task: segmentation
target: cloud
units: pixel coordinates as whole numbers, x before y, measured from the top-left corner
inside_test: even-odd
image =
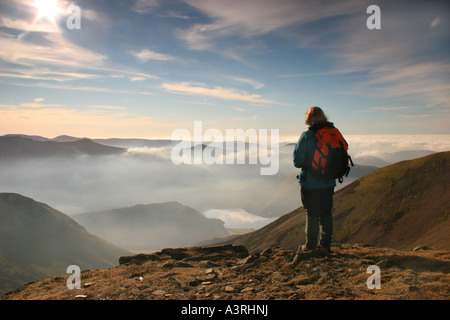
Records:
[[[333,66],[334,70],[315,73],[281,75],[285,77],[335,75],[361,72],[365,78],[356,85],[350,88],[346,93],[380,97],[409,99],[419,101],[428,106],[450,106],[448,79],[450,63],[446,60],[429,61],[428,55],[434,46],[432,41],[449,41],[444,38],[440,40],[432,39],[417,21],[425,14],[431,14],[426,4],[412,4],[406,3],[402,6],[393,6],[390,2],[382,1],[382,30],[369,31],[365,25],[367,15],[365,10],[370,3],[366,1],[341,1],[332,6],[324,2],[310,1],[278,1],[260,0],[256,6],[254,1],[238,0],[227,2],[216,0],[185,0],[192,6],[198,9],[213,21],[209,23],[198,23],[178,32],[179,38],[184,40],[190,49],[211,51],[224,55],[228,52],[230,57],[242,61],[246,52],[240,45],[240,39],[250,40],[264,34],[273,33],[289,39],[296,45],[305,48],[324,50],[324,56]],[[435,18],[431,24],[432,29],[441,23],[441,18]],[[409,19],[399,19],[403,15]]]
[[[136,0],[131,7],[134,11],[141,13],[148,13],[153,12],[161,5],[160,1],[156,0]]]
[[[187,82],[173,83],[165,82],[160,86],[168,91],[173,93],[184,94],[196,95],[216,98],[225,100],[229,100],[240,101],[265,105],[270,104],[280,104],[276,102],[265,98],[260,95],[254,94],[249,94],[243,91],[238,90],[233,88],[227,88],[219,87],[209,88],[203,85]]]
[[[242,209],[230,209],[226,210],[222,209],[212,209],[203,213],[206,217],[215,219],[219,219],[224,221],[224,228],[239,228],[258,229],[274,221],[276,218],[265,218],[250,213]]]
[[[128,107],[118,106],[101,105],[93,105],[88,107],[91,107],[89,108],[99,109],[116,110],[126,110],[127,108]]]
[[[376,110],[391,111],[405,110],[413,108],[410,106],[383,106],[381,107],[372,107],[372,110]]]
[[[130,78],[130,79],[132,82],[137,81],[144,81],[148,79],[146,77],[138,76],[133,76],[131,77]]]
[[[349,135],[345,137],[349,144],[349,151],[351,156],[355,158],[364,155],[370,155],[380,157],[386,153],[392,153],[400,151],[415,150],[430,150],[438,152],[446,151],[450,151],[450,142],[449,135]]]
[[[131,6],[131,10],[143,14],[151,14],[156,15],[159,17],[165,17],[183,19],[190,19],[191,17],[185,13],[182,1],[176,0],[136,0]]]
[[[28,83],[16,83],[10,82],[9,85],[23,86],[41,88],[52,89],[69,90],[91,92],[102,92],[106,93],[127,94],[152,95],[154,93],[147,91],[137,91],[122,89],[117,89],[109,87],[90,86],[80,85],[75,85],[53,84],[48,82]]]
[[[412,115],[400,114],[402,115],[397,115],[397,117],[408,119],[418,119],[427,118],[431,116],[431,114],[418,114]]]
[[[140,60],[145,62],[149,60],[166,61],[174,60],[176,58],[174,57],[169,55],[156,52],[152,51],[148,49],[145,48],[138,52],[136,51],[129,51],[129,55],[130,54],[136,57]]]
[[[450,106],[448,79],[450,64],[447,59],[428,59],[436,45],[448,42],[448,36],[440,33],[431,38],[422,21],[439,10],[439,6],[433,7],[425,3],[411,3],[405,2],[401,5],[395,5],[387,1],[381,1],[382,15],[382,30],[368,30],[365,23],[367,18],[366,9],[371,3],[367,1],[341,1],[332,6],[325,2],[311,1],[278,1],[260,0],[256,6],[254,1],[244,0],[221,1],[217,0],[185,0],[209,18],[212,22],[195,24],[178,31],[177,35],[191,50],[208,50],[242,62],[247,51],[241,45],[244,40],[249,42],[261,35],[273,33],[291,40],[293,44],[303,48],[323,50],[323,56],[335,70],[312,73],[299,73],[284,75],[282,77],[314,76],[355,73],[361,73],[361,81],[347,90],[347,94],[391,98],[400,98],[431,107],[438,106],[443,107]],[[434,16],[430,25],[432,30],[442,23],[442,17],[436,18]]]
[[[358,6],[358,1],[346,1],[332,6],[325,2],[311,1],[281,0],[276,2],[269,0],[261,0],[256,3],[251,0],[233,0],[229,1],[213,0],[187,0],[185,1],[215,20],[209,26],[209,30],[215,30],[217,35],[224,35],[238,28],[246,36],[251,36],[263,34],[281,30],[292,25],[300,25],[313,21],[342,14],[348,14],[355,11]]]
[[[40,103],[40,101],[36,102],[21,103],[19,106],[25,108],[58,108],[62,106],[59,104],[46,104]]]
[[[0,59],[7,62],[29,67],[39,66],[78,67],[88,67],[101,65],[105,59],[105,56],[91,51],[76,45],[68,41],[59,34],[48,34],[43,36],[45,45],[41,44],[36,44],[17,40],[5,37],[0,37],[0,47],[4,48],[0,52]]]
[[[40,32],[49,33],[60,32],[59,28],[55,24],[45,20],[40,23],[30,23],[26,21],[19,19],[12,19],[8,17],[0,17],[0,26],[5,27],[11,29],[19,30],[23,32]]]
[[[13,18],[6,17],[0,15],[0,25],[8,28],[0,34],[0,61],[2,65],[1,78],[6,78],[22,80],[47,81],[52,85],[54,81],[61,82],[83,80],[92,80],[113,79],[126,75],[133,81],[148,79],[156,79],[159,77],[143,72],[137,72],[127,67],[114,67],[106,54],[101,54],[72,42],[65,34],[58,32],[47,32],[36,28],[42,28],[42,24],[34,24],[19,15]],[[97,15],[93,18],[92,10],[83,10],[83,19],[92,19],[97,23],[102,23],[107,20],[103,14]],[[26,31],[30,36],[17,38],[14,34],[17,29]],[[21,81],[18,85],[24,85],[37,84],[37,82]],[[168,59],[168,56],[156,55],[153,58]],[[22,2],[25,8],[29,6],[29,2]]]
[[[433,29],[438,26],[441,22],[439,17],[435,19],[431,22],[430,27],[432,29]]]
[[[70,81],[87,79],[106,78],[109,76],[89,73],[77,72],[67,72],[54,70],[53,72],[48,70],[35,68],[35,69],[18,69],[3,70],[5,71],[0,73],[0,77],[9,78],[21,79],[38,80],[49,80],[59,82],[63,82]]]
[[[235,121],[241,121],[254,120],[258,119],[259,116],[257,115],[255,115],[251,117],[233,117],[232,120]]]
[[[230,47],[229,37],[233,37],[233,46],[243,51],[245,47],[241,44],[249,42],[249,38],[274,32],[281,33],[287,28],[306,24],[310,22],[325,18],[354,12],[358,7],[358,2],[354,1],[341,2],[337,5],[330,5],[326,2],[310,1],[283,0],[279,1],[261,0],[256,3],[251,0],[233,0],[229,1],[213,0],[184,0],[190,5],[203,13],[213,21],[209,23],[197,23],[186,29],[180,29],[177,34],[187,45],[191,50],[209,50],[221,54],[228,53],[229,57],[238,60],[242,59],[242,53]],[[221,40],[228,40],[222,45]],[[251,50],[254,46],[247,47]],[[242,42],[237,40],[241,38]]]
[[[262,83],[251,79],[238,77],[230,77],[230,79],[235,80],[235,81],[251,85],[255,90],[260,89],[264,87],[264,84]]]

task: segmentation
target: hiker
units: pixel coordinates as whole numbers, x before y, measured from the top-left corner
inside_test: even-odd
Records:
[[[301,172],[297,177],[299,181],[301,198],[304,207],[306,211],[305,242],[299,249],[294,259],[294,263],[302,253],[311,251],[327,255],[331,252],[330,248],[333,232],[333,220],[332,213],[334,189],[336,185],[336,179],[323,179],[312,174],[311,163],[315,153],[316,147],[316,134],[319,129],[325,127],[334,127],[333,123],[329,122],[323,111],[320,107],[312,106],[306,114],[305,124],[309,126],[308,130],[302,133],[295,147],[293,154],[294,167],[301,168]]]

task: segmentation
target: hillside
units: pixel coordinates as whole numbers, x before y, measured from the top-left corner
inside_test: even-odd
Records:
[[[259,254],[249,255],[245,247],[228,245],[222,246],[165,249],[155,253],[121,257],[119,266],[110,269],[85,271],[81,275],[81,288],[70,290],[66,286],[68,275],[62,275],[29,284],[0,298],[6,300],[46,299],[51,300],[188,300],[192,306],[223,306],[223,304],[207,304],[205,300],[234,300],[228,304],[244,304],[257,300],[257,305],[265,305],[271,300],[418,300],[426,299],[441,300],[450,300],[449,286],[450,282],[450,251],[430,250],[400,251],[392,249],[364,246],[357,244],[336,244],[333,254],[327,258],[313,257],[305,259],[294,265],[290,263],[295,251],[278,248],[270,248]],[[187,303],[172,305],[157,303],[151,305],[151,312],[163,311],[165,316],[171,318],[180,315],[181,307],[187,307]],[[381,269],[379,289],[367,288],[367,281],[370,275],[367,271],[369,266],[377,266]],[[283,310],[277,308],[278,304],[269,304],[269,315],[276,320]],[[217,309],[215,316],[226,311],[224,307]]]
[[[78,265],[81,269],[104,268],[113,266],[118,264],[118,260],[121,255],[129,254],[129,251],[119,248],[89,233],[81,226],[66,215],[44,204],[18,194],[6,193],[0,193],[0,293],[6,292],[29,282],[65,273],[68,266],[73,264]]]
[[[103,145],[86,138],[72,141],[64,141],[62,142],[49,140],[45,141],[37,139],[38,138],[32,139],[31,137],[18,135],[8,135],[4,136],[0,136],[0,158],[19,158],[65,156],[88,155],[96,156],[101,155],[109,155],[120,154],[126,151],[127,149]]]
[[[192,208],[176,202],[166,202],[164,203],[156,203],[103,211],[86,213],[72,216],[72,218],[82,225],[90,232],[121,247],[135,251],[150,251],[159,250],[166,247],[192,245],[200,241],[228,235],[222,220],[206,218],[203,214]]]
[[[443,152],[412,160],[404,161],[378,169],[366,175],[336,192],[334,197],[335,241],[351,243],[356,242],[381,247],[387,247],[397,249],[411,249],[420,245],[440,249],[450,250],[450,152]],[[219,241],[216,243],[230,243],[247,247],[250,252],[260,252],[268,247],[277,246],[292,250],[304,242],[305,214],[303,206],[277,219],[265,227],[248,234]]]

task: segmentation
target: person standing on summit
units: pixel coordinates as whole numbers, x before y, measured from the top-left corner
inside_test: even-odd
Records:
[[[323,128],[331,128],[332,135],[338,136],[341,140],[340,144],[345,147],[345,155],[348,146],[340,133],[328,119],[321,108],[317,106],[312,106],[306,114],[305,124],[309,126],[308,130],[303,132],[295,146],[293,157],[294,166],[301,169],[301,173],[297,176],[300,184],[300,192],[303,205],[306,211],[305,242],[299,249],[294,259],[294,263],[298,259],[301,253],[314,251],[322,253],[326,255],[330,254],[330,249],[333,233],[333,220],[332,213],[334,189],[336,186],[336,178],[323,177],[315,173],[313,169],[315,162],[320,163],[324,159],[317,159],[318,136],[317,132]],[[346,159],[346,164],[348,168],[348,159]],[[340,178],[341,173],[337,174]]]

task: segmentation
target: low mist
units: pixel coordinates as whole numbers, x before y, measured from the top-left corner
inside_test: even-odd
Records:
[[[299,171],[292,165],[292,154],[295,143],[279,145],[279,169],[276,175],[260,175],[260,164],[253,165],[245,164],[202,165],[186,164],[174,165],[170,158],[171,146],[152,148],[131,148],[126,154],[107,156],[90,156],[66,157],[0,160],[0,192],[16,192],[47,204],[69,215],[80,213],[127,207],[142,204],[176,201],[204,213],[213,210],[233,211],[236,217],[241,212],[267,218],[278,217],[300,206],[298,182],[295,177]],[[382,137],[366,136],[352,136],[347,138],[350,145],[349,153],[357,165],[381,166],[408,158],[424,155],[428,152],[450,150],[448,136],[407,136]],[[354,181],[357,170],[352,168],[350,176],[344,183]]]

